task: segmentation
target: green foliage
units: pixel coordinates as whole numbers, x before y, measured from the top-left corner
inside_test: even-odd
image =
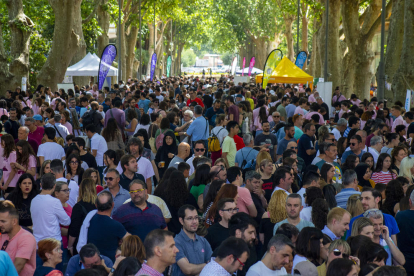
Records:
[[[146,50],[142,49],[142,65],[147,65],[149,61],[149,54],[148,50]],[[135,52],[135,58],[138,60],[140,60],[140,52],[138,48],[137,48]]]
[[[221,56],[221,60],[222,60],[224,65],[231,65],[231,63],[234,57],[234,54],[232,53],[227,52],[225,53]]]
[[[191,49],[186,49],[188,50],[184,50],[182,54],[181,61],[182,62],[184,67],[187,67],[194,66],[196,61],[196,56],[193,50]]]

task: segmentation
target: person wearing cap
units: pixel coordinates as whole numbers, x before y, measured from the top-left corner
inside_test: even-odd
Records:
[[[29,131],[28,138],[31,139],[33,139],[39,146],[42,142],[43,135],[44,133],[44,129],[42,126],[38,126],[37,123],[38,122],[42,122],[43,124],[43,119],[41,115],[36,115],[31,118],[25,118],[25,126],[28,127]]]
[[[288,274],[284,266],[288,264],[294,250],[294,246],[290,239],[288,239],[285,235],[277,234],[271,238],[268,244],[266,253],[262,260],[251,266],[247,272],[246,276],[256,276],[279,275],[284,275]]]
[[[189,105],[193,102],[197,102],[197,104],[201,106],[203,108],[204,108],[204,104],[200,98],[198,98],[196,93],[195,89],[190,89],[188,93],[190,97],[187,101],[187,106],[191,106]]]

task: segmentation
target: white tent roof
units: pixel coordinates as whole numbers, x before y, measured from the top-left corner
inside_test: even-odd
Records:
[[[263,71],[257,68],[253,67],[252,70],[252,72],[250,73],[254,74],[258,74],[263,73]],[[249,68],[250,67],[245,67],[244,70],[239,70],[235,72],[237,73],[235,74],[242,74],[242,71],[245,73],[243,74],[248,74]]]
[[[88,53],[82,60],[66,69],[65,77],[66,76],[97,76],[99,68],[100,58],[94,54]],[[118,74],[118,69],[111,66],[108,72],[108,76],[117,76]]]

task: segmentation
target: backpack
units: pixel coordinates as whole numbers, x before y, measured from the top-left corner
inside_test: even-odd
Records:
[[[164,135],[168,130],[168,129],[163,132],[160,131],[160,133],[155,140],[156,149],[158,150],[163,144],[163,140],[165,135]]]
[[[254,159],[250,160],[249,159],[249,167],[247,167],[248,166],[246,166],[248,162],[247,161],[243,154],[243,151],[241,151],[241,152],[243,159],[243,160],[240,167],[243,169],[251,168],[250,167],[251,166],[253,165],[251,163],[250,165],[250,161],[251,161]],[[248,157],[250,153],[253,149],[253,148],[248,152],[247,157]],[[253,170],[254,168],[255,170],[256,162],[254,162],[254,165]],[[255,159],[253,160],[255,161]]]
[[[216,152],[221,150],[221,145],[222,145],[219,141],[218,137],[217,137],[220,132],[225,128],[223,127],[218,131],[217,135],[213,133],[212,132],[212,136],[208,138],[208,151],[211,152]]]
[[[244,170],[248,169],[251,170],[255,170],[256,168],[256,159],[252,159],[247,162],[245,161],[247,160],[243,160],[241,168]]]
[[[82,118],[82,121],[83,127],[86,127],[87,125],[94,124],[94,115],[96,112],[96,110],[90,110],[90,111],[84,114]]]

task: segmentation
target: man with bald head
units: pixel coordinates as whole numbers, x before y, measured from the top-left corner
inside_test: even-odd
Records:
[[[14,139],[16,144],[19,140],[23,140],[28,142],[32,148],[36,155],[38,150],[39,145],[38,144],[35,140],[28,137],[30,131],[28,127],[24,126],[21,126],[18,130],[18,139]]]
[[[190,152],[190,146],[189,144],[185,142],[181,142],[178,146],[178,152],[171,161],[168,168],[173,167],[177,169],[178,169],[178,165],[182,162],[185,162],[185,159],[189,156]]]

